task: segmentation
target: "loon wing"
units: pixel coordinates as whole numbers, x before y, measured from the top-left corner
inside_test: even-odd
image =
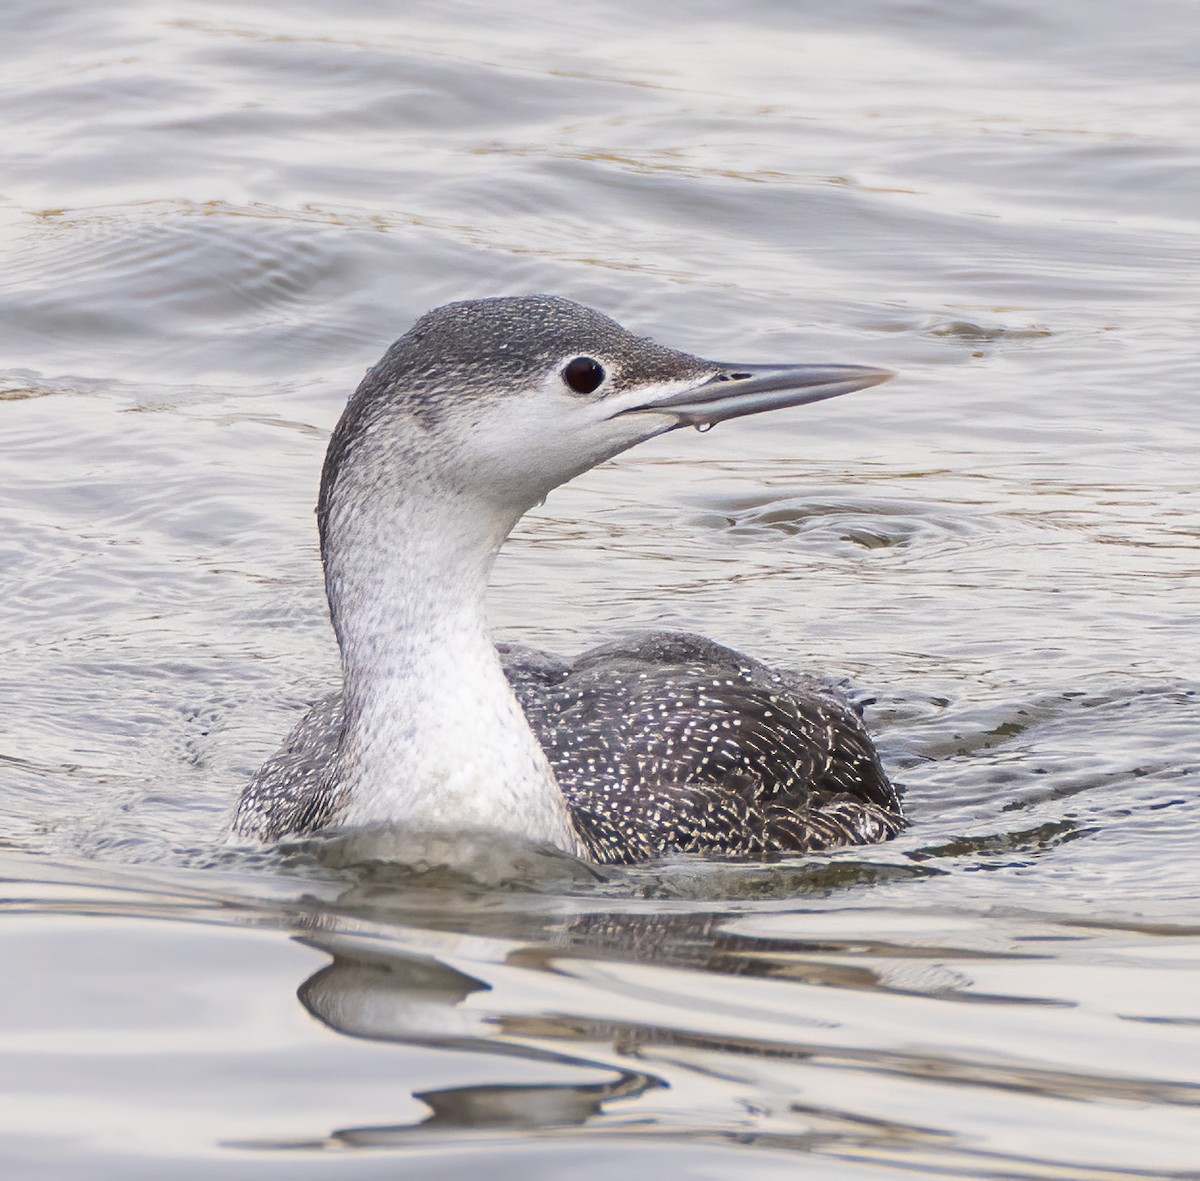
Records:
[[[885,774],[857,711],[831,687],[801,676],[782,673],[700,636],[656,632],[596,648],[569,664],[534,650],[512,646],[501,648],[507,674],[552,765],[589,852],[600,862],[627,862],[672,852],[719,852],[753,856],[771,852],[808,851],[885,840],[903,826],[898,795]]]

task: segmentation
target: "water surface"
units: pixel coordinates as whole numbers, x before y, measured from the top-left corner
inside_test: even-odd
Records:
[[[1200,785],[1196,387],[1200,54],[1189,3],[842,4],[441,6],[435,13],[368,4],[64,3],[6,8],[0,306],[3,621],[0,870],[5,879],[2,1157],[6,1176],[394,1176],[541,1175],[1133,1177],[1200,1174]],[[338,671],[320,586],[311,513],[325,437],[362,372],[418,313],[449,299],[534,290],[569,295],[676,346],[731,360],[826,360],[896,368],[895,383],[851,398],[651,443],[562,489],[523,523],[498,565],[491,610],[499,634],[569,653],[635,626],[688,626],[766,658],[847,678],[876,700],[868,716],[914,821],[894,844],[767,866],[686,861],[599,878],[523,852],[480,881],[349,864],[321,845],[254,852],[223,843],[237,788]]]

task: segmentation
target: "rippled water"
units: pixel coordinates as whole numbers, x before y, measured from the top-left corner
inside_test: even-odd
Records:
[[[0,859],[5,901],[0,1047],[4,1176],[397,1176],[963,1176],[1087,1178],[1200,1174],[1199,451],[1196,426],[1200,180],[1200,42],[1189,0],[935,3],[440,6],[41,2],[7,4],[0,219],[3,622]],[[236,790],[308,702],[337,681],[310,518],[325,436],[362,371],[419,312],[452,298],[531,290],[571,295],[675,346],[734,360],[826,360],[894,367],[895,383],[845,400],[652,443],[563,489],[524,523],[497,568],[492,614],[501,634],[568,652],[636,625],[685,625],[774,660],[845,676],[877,701],[868,715],[914,820],[892,845],[764,866],[694,860],[600,876],[523,850],[482,850],[477,880],[374,863],[326,841],[262,852],[225,847],[223,830]]]

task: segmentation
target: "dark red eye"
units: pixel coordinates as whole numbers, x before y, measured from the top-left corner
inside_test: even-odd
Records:
[[[594,392],[605,379],[605,370],[598,362],[588,357],[577,357],[566,364],[562,372],[563,379],[571,390],[579,394],[588,394]]]

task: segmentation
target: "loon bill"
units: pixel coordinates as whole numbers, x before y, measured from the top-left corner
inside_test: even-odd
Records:
[[[332,828],[384,825],[409,830],[490,830],[541,843],[602,863],[630,863],[680,851],[754,856],[884,841],[904,826],[900,803],[856,710],[833,689],[815,680],[778,670],[696,635],[659,632],[597,647],[570,662],[520,646],[493,645],[485,617],[486,586],[494,557],[519,519],[557,486],[635,445],[669,431],[813,402],[881,384],[892,375],[886,370],[846,365],[733,365],[704,360],[635,336],[604,315],[564,298],[530,295],[454,303],[427,313],[367,372],[332,434],[323,469],[317,511],[326,590],[342,663],[343,688],[315,705],[244,789],[233,817],[233,833],[266,841]]]

